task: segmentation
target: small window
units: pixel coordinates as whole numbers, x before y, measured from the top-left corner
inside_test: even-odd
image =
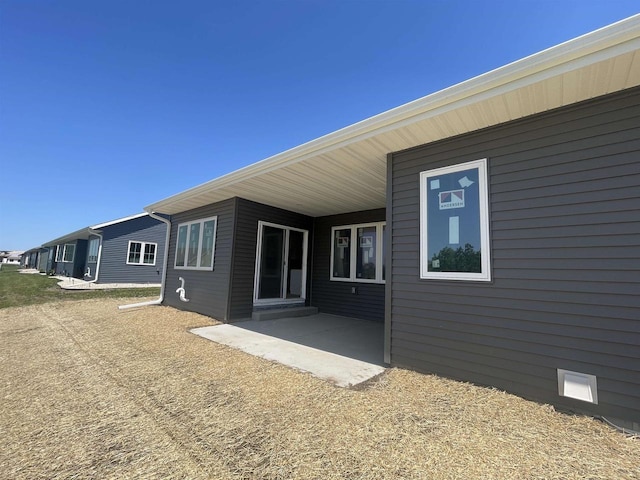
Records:
[[[98,254],[100,239],[98,238],[93,238],[89,241],[87,262],[90,263],[96,263],[98,259]]]
[[[63,260],[64,246],[62,245],[57,245],[56,248],[56,252],[55,261],[58,262],[62,262]]]
[[[420,207],[421,211],[420,232],[421,278],[426,279],[491,281],[490,264],[487,177],[487,160],[484,159],[457,165],[421,172],[420,177]]]
[[[385,225],[383,221],[378,223],[342,226],[332,228],[331,273],[331,280],[373,283],[383,283],[385,279],[384,266],[384,239]]]
[[[175,268],[182,269],[213,270],[217,221],[217,217],[209,218],[181,224],[178,225],[176,248]]]
[[[155,259],[157,247],[156,243],[139,242],[135,241],[129,241],[127,260],[127,264],[140,265],[155,265]]]

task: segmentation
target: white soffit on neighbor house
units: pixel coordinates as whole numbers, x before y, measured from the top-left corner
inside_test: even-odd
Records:
[[[314,216],[319,216],[386,207],[386,154],[443,139],[640,85],[640,14],[629,18],[370,118],[316,139],[148,206],[145,211],[173,214],[238,196],[250,200]]]

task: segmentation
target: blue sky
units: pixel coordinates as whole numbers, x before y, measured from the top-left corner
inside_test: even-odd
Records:
[[[0,15],[0,249],[28,249],[85,226],[135,214],[149,204],[338,129],[637,13],[637,0],[524,1],[312,0],[156,1],[128,0],[1,0]]]

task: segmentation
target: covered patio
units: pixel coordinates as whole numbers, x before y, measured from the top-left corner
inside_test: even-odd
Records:
[[[384,371],[384,324],[370,321],[327,314],[267,320],[252,320],[193,329],[191,332],[202,337],[243,351],[247,353],[295,368],[331,382],[338,386],[345,387],[355,386],[372,378]]]

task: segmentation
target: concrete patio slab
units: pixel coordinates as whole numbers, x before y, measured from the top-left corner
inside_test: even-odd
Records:
[[[383,325],[379,323],[324,314],[302,317],[298,317],[261,321],[247,321],[193,329],[191,332],[202,337],[268,360],[277,362],[308,373],[331,382],[340,387],[347,387],[359,384],[383,372]]]

